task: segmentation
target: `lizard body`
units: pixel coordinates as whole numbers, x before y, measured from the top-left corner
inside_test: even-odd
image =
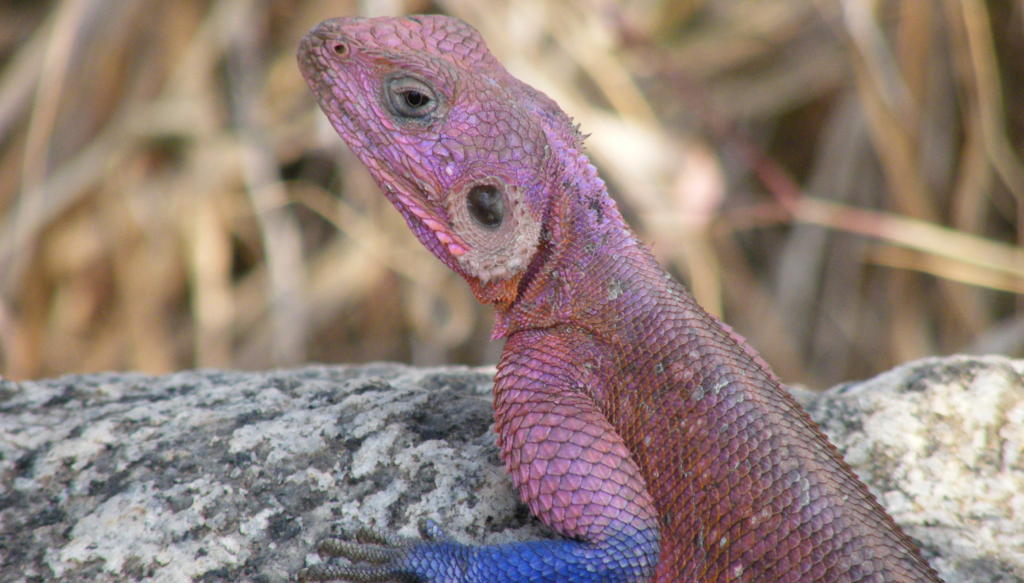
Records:
[[[304,77],[336,130],[367,167],[418,238],[439,259],[466,279],[479,300],[496,308],[494,337],[507,339],[494,384],[498,447],[517,488],[534,515],[566,539],[484,547],[460,546],[429,525],[425,541],[404,544],[382,535],[364,544],[344,541],[326,545],[337,554],[382,565],[319,566],[302,573],[312,579],[502,582],[519,581],[769,581],[939,581],[936,574],[751,347],[705,311],[659,265],[626,224],[582,148],[582,136],[553,101],[512,77],[490,54],[478,33],[460,20],[438,16],[377,19],[337,19],[324,22],[303,38],[298,57]]]

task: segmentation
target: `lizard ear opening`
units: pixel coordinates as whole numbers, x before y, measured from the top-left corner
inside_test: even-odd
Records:
[[[469,274],[484,283],[494,279],[508,278],[525,270],[538,248],[541,228],[540,222],[531,213],[519,189],[496,177],[487,177],[472,181],[453,191],[446,201],[453,231],[466,245],[466,252],[458,257],[458,261]]]
[[[466,198],[467,209],[470,215],[482,226],[489,229],[499,229],[504,219],[504,196],[495,186],[487,184],[478,184],[469,189]]]

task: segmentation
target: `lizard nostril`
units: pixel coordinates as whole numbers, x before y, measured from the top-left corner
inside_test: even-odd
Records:
[[[336,40],[328,42],[328,47],[336,56],[341,57],[347,57],[349,49],[347,44],[341,41]]]

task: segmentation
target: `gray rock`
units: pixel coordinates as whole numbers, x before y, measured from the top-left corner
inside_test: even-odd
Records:
[[[339,527],[372,524],[414,537],[420,517],[434,518],[460,541],[491,543],[549,536],[518,501],[495,450],[489,395],[493,371],[458,368],[417,369],[391,364],[354,367],[313,367],[264,373],[200,371],[153,377],[131,374],[89,375],[26,383],[0,382],[0,582],[63,581],[284,581],[302,565],[316,561],[315,541]],[[1024,362],[993,357],[933,359],[907,365],[866,383],[840,386],[820,397],[807,396],[809,409],[858,471],[950,583],[962,581],[1024,582]]]
[[[905,365],[865,382],[846,384],[831,389],[809,404],[808,409],[849,463],[904,530],[921,545],[922,551],[947,582],[1024,582],[1024,362],[998,357],[952,357],[927,359]]]

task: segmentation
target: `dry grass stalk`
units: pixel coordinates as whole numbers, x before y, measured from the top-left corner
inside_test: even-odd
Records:
[[[587,146],[627,216],[669,269],[686,280],[701,302],[749,337],[785,378],[820,387],[930,353],[985,350],[1022,354],[1024,279],[1024,167],[1020,153],[1024,130],[1021,3],[974,0],[711,0],[669,1],[528,0],[356,1],[299,0],[150,3],[81,1],[58,3],[17,3],[0,8],[0,371],[17,378],[106,369],[138,369],[154,373],[196,366],[260,368],[319,361],[494,362],[497,348],[486,342],[491,318],[460,282],[420,247],[316,109],[295,67],[293,53],[300,35],[321,19],[347,13],[384,14],[439,9],[474,23],[511,72],[553,96],[592,135]]]

